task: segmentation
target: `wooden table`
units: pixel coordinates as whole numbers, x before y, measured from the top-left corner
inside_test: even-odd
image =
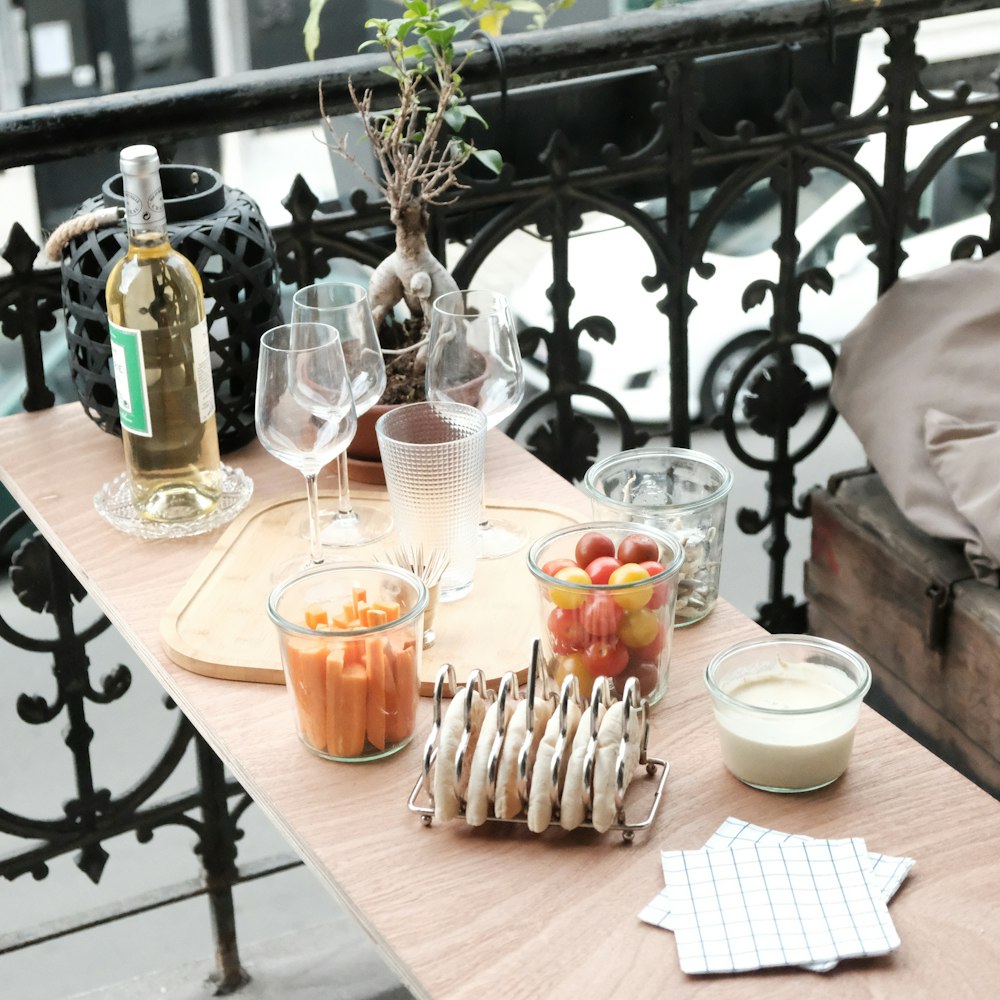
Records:
[[[672,764],[664,800],[653,828],[626,846],[618,836],[551,831],[539,839],[520,826],[469,829],[459,823],[427,828],[404,805],[417,776],[430,707],[426,701],[414,744],[388,761],[343,766],[313,758],[296,740],[287,694],[280,686],[204,678],[175,665],[162,653],[158,619],[218,537],[144,543],[106,526],[91,506],[92,495],[122,469],[121,444],[92,425],[76,403],[51,410],[0,419],[0,475],[18,501],[153,673],[326,886],[352,911],[416,995],[437,997],[660,998],[666,996],[783,997],[991,997],[1000,985],[1000,850],[1000,805],[865,707],[851,765],[844,779],[815,794],[783,796],[754,791],[732,779],[720,762],[702,671],[711,653],[760,629],[724,602],[702,623],[677,632],[668,695],[654,713],[649,748]],[[889,906],[903,946],[887,958],[845,962],[825,976],[791,968],[724,977],[688,977],[679,970],[672,934],[640,923],[636,913],[661,889],[660,849],[698,848],[727,815],[780,829],[820,837],[864,836],[871,850],[914,857],[918,864]],[[491,492],[571,507],[587,517],[585,497],[501,435],[492,433],[487,470]],[[253,444],[225,459],[254,477],[255,504],[300,489],[300,479]],[[526,572],[510,586],[531,586]]]

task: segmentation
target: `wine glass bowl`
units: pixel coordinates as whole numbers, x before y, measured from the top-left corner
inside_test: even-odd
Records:
[[[433,304],[428,339],[425,387],[428,400],[449,400],[473,405],[485,415],[488,427],[495,427],[515,410],[523,398],[524,388],[523,365],[514,322],[505,296],[492,291],[475,289],[449,292],[438,297]],[[479,558],[500,558],[518,550],[527,542],[526,531],[515,523],[487,518],[484,491],[477,542]]]
[[[255,404],[255,423],[258,439],[270,454],[302,473],[306,481],[310,531],[308,560],[292,559],[278,567],[273,575],[277,578],[323,562],[320,534],[317,479],[321,470],[345,451],[356,430],[356,414],[351,386],[337,330],[324,323],[298,322],[271,328],[261,337]]]
[[[326,282],[303,287],[293,296],[292,321],[308,321],[326,323],[336,328],[339,334],[357,415],[363,414],[378,402],[386,387],[386,369],[366,290],[363,286],[347,282]],[[354,506],[351,502],[346,451],[338,458],[338,509],[333,512],[321,512],[321,537],[324,544],[339,546],[355,546],[369,543],[387,534],[392,525],[391,516],[382,508],[364,505]]]

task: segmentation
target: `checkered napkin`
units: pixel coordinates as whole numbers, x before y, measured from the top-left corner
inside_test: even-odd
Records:
[[[798,964],[815,971],[829,971],[843,958],[885,954],[900,945],[886,905],[913,865],[913,859],[869,853],[862,839],[820,840],[770,830],[729,817],[700,851],[661,852],[666,887],[640,913],[641,920],[674,931],[682,970],[688,973],[735,972],[767,967]]]

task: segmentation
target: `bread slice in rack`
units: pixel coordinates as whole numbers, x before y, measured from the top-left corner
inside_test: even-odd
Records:
[[[529,699],[523,699],[517,703],[505,736],[499,765],[494,810],[498,819],[512,819],[520,815],[523,805],[518,785],[518,758],[526,739]],[[535,698],[532,719],[532,743],[529,749],[528,764],[528,774],[530,775],[540,742],[554,707],[552,701],[546,698]]]
[[[466,821],[475,827],[485,823],[494,797],[494,790],[489,781],[488,772],[488,759],[499,728],[500,700],[494,700],[487,710],[471,764],[466,809]],[[505,721],[509,720],[513,705],[512,701],[507,700],[504,704]]]
[[[622,749],[622,741],[625,734],[625,702],[617,701],[608,710],[600,726],[594,763],[592,823],[597,832],[604,833],[616,822],[617,810],[615,803],[617,762]],[[628,739],[624,746],[622,795],[626,790],[639,763],[640,751],[640,715],[634,710],[628,714]]]
[[[591,735],[591,710],[587,711],[578,726],[572,746],[560,803],[560,825],[567,830],[573,830],[585,821],[584,780],[584,762]],[[603,702],[597,705],[597,723],[599,727],[607,711]]]
[[[472,762],[486,712],[486,702],[476,689],[469,691],[463,686],[452,700],[442,721],[437,755],[434,770],[433,790],[434,798],[434,818],[439,821],[451,820],[458,816],[467,789]],[[469,724],[469,735],[461,774],[456,774],[456,758],[466,728],[465,703],[470,700],[468,720]]]
[[[559,712],[554,712],[548,722],[536,755],[530,783],[527,822],[530,831],[538,833],[543,832],[551,823],[553,809],[552,794],[553,784],[552,763],[562,730]],[[565,777],[573,741],[583,713],[576,701],[569,701],[566,710],[566,746],[555,783],[557,798]]]

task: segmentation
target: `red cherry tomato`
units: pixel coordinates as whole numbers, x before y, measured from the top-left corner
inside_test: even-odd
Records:
[[[658,560],[659,548],[656,542],[647,535],[635,533],[627,536],[618,544],[617,557],[621,563],[640,563]]]
[[[613,636],[617,631],[624,617],[624,610],[614,599],[610,594],[604,593],[592,594],[579,612],[581,624],[589,637],[596,637]]]
[[[586,565],[586,571],[591,580],[595,584],[607,584],[612,573],[622,565],[617,559],[612,556],[599,556]]]
[[[589,671],[595,676],[613,676],[624,670],[629,661],[628,649],[614,638],[599,638],[587,646],[584,653]]]
[[[556,607],[550,613],[547,620],[547,624],[552,642],[553,650],[558,653],[568,653],[572,651],[582,649],[587,643],[589,639],[588,633],[581,621],[577,611]]]
[[[575,557],[578,565],[584,567],[599,557],[615,555],[615,546],[613,541],[605,535],[596,531],[588,531],[583,534],[577,542],[575,549]]]
[[[554,577],[559,570],[576,565],[572,559],[564,558],[550,560],[541,567],[543,573],[549,576]]]
[[[665,581],[654,586],[653,594],[647,606],[651,609],[658,609],[667,601],[668,595],[669,582]],[[664,572],[665,568],[662,564],[656,561],[651,560],[639,564],[646,570],[651,578]]]

